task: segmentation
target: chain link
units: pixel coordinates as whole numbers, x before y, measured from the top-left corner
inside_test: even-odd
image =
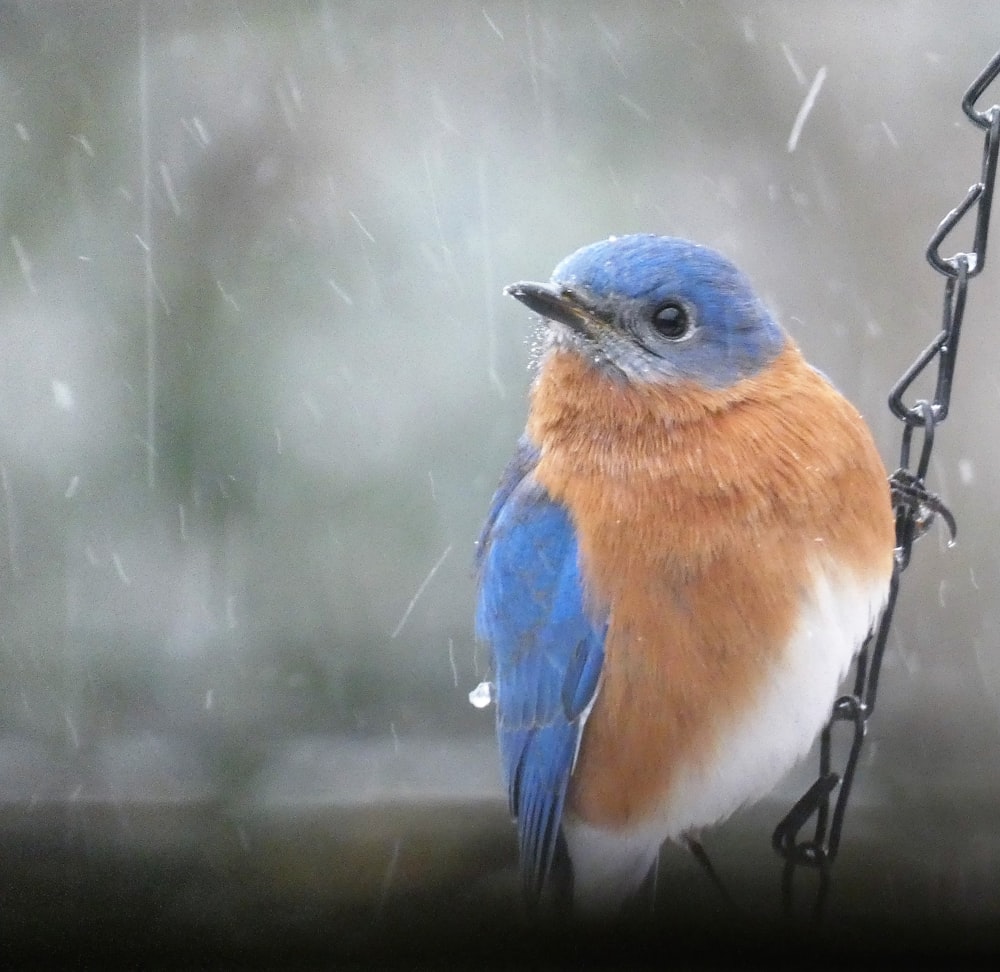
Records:
[[[803,867],[817,871],[818,881],[812,916],[822,918],[829,892],[831,867],[837,855],[850,792],[869,721],[874,710],[880,670],[895,607],[901,574],[909,564],[913,542],[927,531],[937,515],[945,521],[954,543],[955,519],[937,496],[927,490],[925,482],[934,442],[935,429],[948,415],[954,370],[969,281],[983,270],[1000,141],[1000,104],[979,112],[974,105],[1000,74],[999,51],[965,92],[961,106],[972,123],[986,131],[980,180],[970,188],[962,202],[944,218],[928,244],[926,255],[932,267],[946,277],[941,331],[894,385],[887,400],[892,413],[904,423],[899,467],[889,478],[896,521],[896,549],[888,599],[877,627],[856,658],[853,693],[839,697],[821,737],[818,778],[775,828],[772,847],[783,857],[782,896],[786,914],[792,914],[796,869]],[[941,247],[973,206],[976,210],[972,250],[942,258]],[[919,399],[907,405],[904,398],[912,385],[936,360],[937,372],[933,401]],[[847,730],[848,746],[841,775],[833,770],[834,736],[840,726]],[[911,468],[912,439],[918,429],[922,438],[916,469]],[[799,838],[810,821],[815,821],[811,837]]]

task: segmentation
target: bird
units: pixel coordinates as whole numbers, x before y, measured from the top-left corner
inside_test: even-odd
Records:
[[[664,842],[690,840],[768,794],[811,747],[828,718],[840,684],[887,601],[894,558],[894,517],[885,467],[864,418],[818,369],[811,366],[735,264],[714,249],[677,237],[642,233],[609,238],[583,247],[559,262],[548,283],[520,282],[504,290],[541,318],[541,334],[525,429],[497,487],[476,547],[475,635],[489,650],[501,769],[517,831],[523,891],[530,907],[553,894],[576,914],[612,917],[648,895]]]

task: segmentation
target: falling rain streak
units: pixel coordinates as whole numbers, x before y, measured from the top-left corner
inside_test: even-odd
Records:
[[[400,634],[416,604],[452,550],[452,546],[449,545],[442,554],[433,566],[418,588],[392,633],[390,637],[394,639]]]
[[[788,153],[794,152],[797,147],[804,125],[815,104],[818,95],[827,75],[827,68],[824,66],[819,69],[794,121],[787,145]]]

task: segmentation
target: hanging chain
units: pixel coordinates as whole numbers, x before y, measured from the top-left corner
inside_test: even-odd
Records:
[[[980,180],[971,187],[960,205],[945,217],[929,242],[926,256],[933,268],[946,277],[941,331],[893,386],[888,401],[892,413],[904,423],[899,467],[889,478],[896,525],[896,547],[887,603],[876,628],[856,658],[853,693],[839,697],[821,735],[819,777],[777,826],[772,839],[773,847],[783,858],[782,896],[786,913],[792,913],[795,870],[802,866],[817,871],[818,881],[813,912],[816,919],[822,918],[829,890],[831,867],[838,851],[844,817],[869,718],[874,711],[879,674],[896,603],[901,573],[908,567],[914,541],[925,533],[937,515],[945,521],[954,543],[956,528],[954,518],[938,497],[927,490],[925,483],[937,426],[947,417],[968,282],[984,268],[990,215],[1000,143],[1000,104],[979,112],[975,104],[1000,73],[999,51],[967,90],[961,105],[968,118],[986,133]],[[976,206],[974,239],[971,250],[943,258],[939,250],[954,228]],[[906,404],[903,398],[915,380],[936,362],[937,370],[934,398]],[[849,744],[842,774],[833,771],[833,738],[839,726],[845,729]],[[915,471],[910,466],[915,429],[923,436]],[[800,840],[799,834],[814,819],[812,836]]]

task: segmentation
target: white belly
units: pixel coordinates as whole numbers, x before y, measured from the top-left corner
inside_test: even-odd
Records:
[[[624,834],[566,819],[564,829],[573,866],[575,903],[585,911],[605,911],[617,906],[643,882],[664,840],[722,821],[740,807],[764,797],[809,750],[830,715],[840,682],[887,600],[888,578],[878,583],[860,583],[840,570],[815,569],[813,590],[802,606],[801,617],[783,656],[778,659],[755,704],[740,715],[720,739],[709,759],[679,769],[674,783],[656,814],[640,826]]]

